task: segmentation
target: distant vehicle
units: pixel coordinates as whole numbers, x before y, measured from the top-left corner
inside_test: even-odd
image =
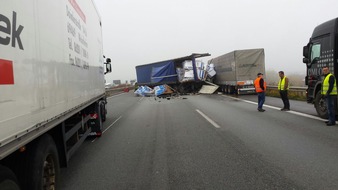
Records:
[[[209,64],[213,64],[216,72],[214,83],[220,86],[221,92],[232,94],[246,94],[255,93],[254,81],[257,77],[257,73],[265,73],[265,60],[264,49],[248,49],[246,50],[236,50],[231,52],[209,60]]]
[[[313,103],[317,112],[318,116],[322,118],[327,118],[327,108],[326,103],[321,94],[322,80],[322,67],[328,66],[332,74],[333,74],[337,77],[338,71],[337,67],[338,61],[338,18],[335,18],[319,25],[315,28],[309,41],[307,45],[303,47],[303,63],[305,63],[307,67],[307,74],[305,78],[305,84],[308,86],[307,91],[307,103]]]
[[[103,57],[101,20],[92,0],[71,0],[43,1],[27,0],[23,2],[18,0],[2,1],[0,8],[0,129],[0,189],[25,189],[29,190],[58,189],[60,167],[66,167],[70,158],[89,134],[100,136],[106,116],[106,99],[104,83],[104,74],[111,71],[110,59],[108,57],[105,64]]]
[[[138,86],[146,85],[152,87],[157,85],[166,84],[170,86],[180,92],[189,92],[199,88],[202,86],[201,82],[205,80],[206,74],[206,65],[196,59],[207,56],[211,55],[207,53],[203,54],[192,54],[188,56],[177,58],[172,59],[148,64],[136,66],[137,82]]]
[[[113,80],[113,84],[116,86],[121,85],[121,80]]]
[[[105,83],[105,89],[108,89],[112,87],[112,84],[110,83]]]

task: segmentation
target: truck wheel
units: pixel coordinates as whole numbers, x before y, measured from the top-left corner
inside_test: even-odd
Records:
[[[180,84],[178,87],[178,91],[180,94],[184,94],[185,93],[185,89],[183,85],[184,84]]]
[[[234,86],[229,86],[230,90],[230,94],[235,94],[236,92],[236,90]]]
[[[24,187],[27,189],[44,190],[52,190],[57,189],[58,182],[59,178],[59,165],[58,154],[56,146],[51,136],[45,133],[36,143],[31,146],[31,150],[28,150],[26,169],[25,183]]]
[[[321,90],[320,92],[319,90],[316,94],[315,101],[314,100],[314,105],[316,109],[318,116],[324,119],[327,118],[328,118],[327,109],[326,100],[322,98]]]
[[[225,85],[221,85],[220,88],[220,92],[221,90],[222,94],[226,93],[226,86]]]
[[[0,166],[0,189],[3,190],[20,190],[20,188],[17,179],[15,175],[11,170],[6,167],[2,166]]]
[[[105,122],[106,121],[106,117],[107,111],[105,105],[106,104],[102,101],[100,102],[100,106],[101,118],[102,122]]]
[[[98,117],[96,119],[96,129],[97,127],[96,136],[98,137],[102,136],[103,127],[103,123],[102,114],[103,116],[102,110],[105,108],[101,105],[105,105],[100,103],[102,102],[100,102],[97,104],[96,111]]]

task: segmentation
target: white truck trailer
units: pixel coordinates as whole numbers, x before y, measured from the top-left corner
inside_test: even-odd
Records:
[[[3,2],[0,7],[0,189],[25,189],[29,190],[52,189],[57,188],[59,177],[59,167],[66,167],[69,159],[89,134],[101,135],[102,124],[106,116],[106,103],[104,74],[111,71],[110,58],[104,61],[102,41],[101,20],[96,8],[92,0],[12,0]]]
[[[255,89],[253,83],[256,78],[258,73],[265,73],[265,60],[264,49],[247,49],[245,50],[236,50],[231,52],[209,60],[209,64],[213,64],[216,72],[214,83],[220,86],[220,90],[225,93],[236,94],[248,94],[255,93]]]

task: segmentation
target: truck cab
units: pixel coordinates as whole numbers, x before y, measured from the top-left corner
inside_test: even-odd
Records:
[[[327,118],[327,112],[326,103],[321,95],[321,90],[323,78],[322,69],[324,66],[328,66],[331,73],[337,76],[338,69],[336,68],[338,63],[338,53],[337,49],[338,43],[338,18],[335,18],[319,25],[315,28],[311,37],[308,44],[303,47],[303,63],[305,63],[307,67],[307,73],[305,78],[305,82],[308,87],[307,90],[307,103],[313,103],[316,109],[318,115],[322,118]]]

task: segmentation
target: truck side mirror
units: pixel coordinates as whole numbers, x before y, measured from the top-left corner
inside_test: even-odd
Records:
[[[112,72],[111,64],[110,63],[106,63],[106,72],[104,74]]]
[[[309,59],[307,58],[303,58],[303,63],[308,64],[309,63]]]
[[[305,58],[309,58],[309,45],[305,46],[303,48],[303,55]],[[304,61],[304,63],[305,63],[305,62]]]
[[[109,58],[107,58],[106,61],[106,63],[111,63],[111,59]]]
[[[308,85],[308,76],[305,76],[305,85]]]
[[[104,63],[106,66],[106,72],[103,74],[106,74],[112,72],[111,63],[111,59],[110,58],[106,58],[106,62]]]

